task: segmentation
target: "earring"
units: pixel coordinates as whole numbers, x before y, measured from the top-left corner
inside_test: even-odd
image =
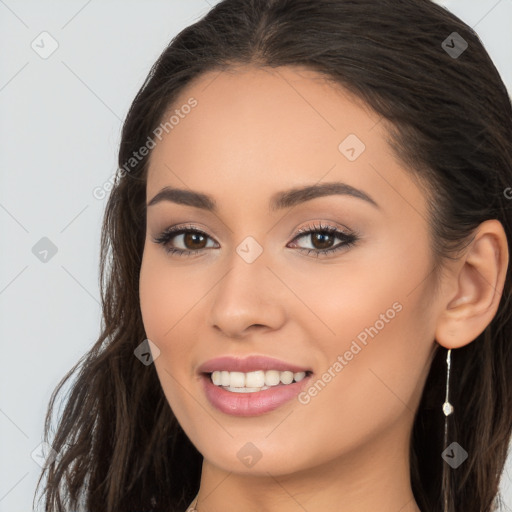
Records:
[[[449,382],[451,362],[451,349],[449,349],[447,353],[447,360],[446,358],[447,366],[446,392],[445,401],[443,404],[443,411],[445,415],[445,436],[446,434],[447,420],[447,416],[453,413],[454,409],[452,405],[449,401]],[[445,440],[446,443],[446,437]]]
[[[447,444],[448,420],[448,416],[454,412],[454,409],[452,405],[449,401],[449,383],[451,363],[451,349],[449,349],[447,353],[446,363],[447,363],[446,393],[445,397],[445,401],[443,404],[442,409],[445,416],[444,429],[444,447],[446,450]],[[445,488],[444,505],[444,512],[448,512],[448,503],[447,494]]]

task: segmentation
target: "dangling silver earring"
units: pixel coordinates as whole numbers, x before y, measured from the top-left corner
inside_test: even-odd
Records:
[[[444,429],[444,447],[446,450],[448,437],[447,438],[448,428],[448,416],[454,412],[454,409],[452,405],[449,401],[449,384],[451,361],[451,349],[449,349],[447,353],[446,363],[447,363],[446,393],[445,397],[445,401],[443,404],[442,409],[445,416]],[[448,512],[448,502],[447,493],[445,489],[444,504],[444,512]]]

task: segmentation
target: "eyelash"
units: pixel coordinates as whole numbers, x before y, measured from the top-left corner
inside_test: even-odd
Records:
[[[319,232],[323,234],[336,235],[335,238],[339,238],[343,242],[332,248],[324,249],[318,249],[298,248],[297,250],[305,252],[309,255],[312,251],[318,257],[322,254],[327,254],[334,253],[344,248],[352,247],[359,239],[358,235],[354,232],[346,233],[333,226],[323,225],[321,223],[317,226],[309,226],[298,231],[292,241]],[[153,242],[162,245],[165,251],[169,254],[175,254],[179,256],[190,256],[206,249],[189,250],[177,249],[167,245],[173,238],[179,235],[189,233],[195,233],[210,238],[207,234],[191,226],[175,226],[167,228],[157,237],[153,238]]]

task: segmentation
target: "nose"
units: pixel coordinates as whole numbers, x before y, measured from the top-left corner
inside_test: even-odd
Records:
[[[226,337],[240,339],[246,338],[255,331],[275,330],[280,328],[286,321],[286,301],[291,299],[286,297],[286,289],[276,276],[274,268],[272,272],[268,267],[264,253],[250,264],[234,251],[227,264],[229,268],[211,292],[210,326],[223,333]]]

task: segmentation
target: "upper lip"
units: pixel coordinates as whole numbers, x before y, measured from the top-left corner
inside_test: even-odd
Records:
[[[198,372],[203,373],[210,373],[214,371],[229,371],[248,372],[260,370],[266,371],[271,370],[299,372],[310,372],[311,370],[300,366],[277,359],[265,356],[257,355],[253,355],[246,357],[224,356],[208,360],[199,366]]]

